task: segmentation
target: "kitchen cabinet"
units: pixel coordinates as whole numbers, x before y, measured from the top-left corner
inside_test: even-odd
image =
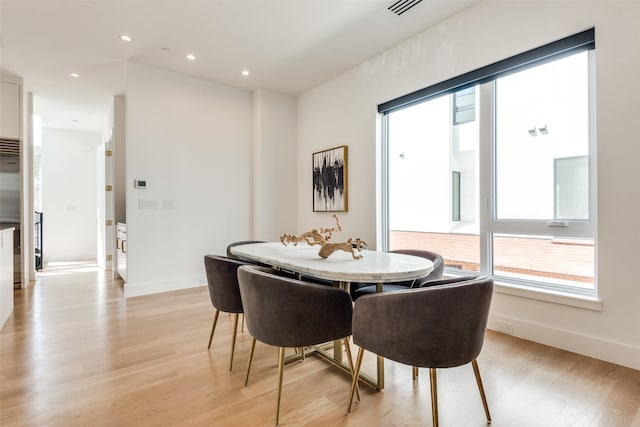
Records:
[[[10,82],[0,81],[0,139],[15,140],[20,140],[21,107],[20,102],[20,85]]]
[[[14,263],[13,238],[14,228],[11,227],[0,230],[0,327],[1,329],[13,310],[14,276]]]
[[[116,255],[117,271],[121,278],[126,282],[127,280],[127,225],[123,223],[117,223],[116,249],[117,253]]]

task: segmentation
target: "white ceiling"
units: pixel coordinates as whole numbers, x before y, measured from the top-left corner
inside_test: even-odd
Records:
[[[99,132],[105,128],[113,95],[125,92],[126,62],[133,61],[176,71],[223,84],[248,90],[263,88],[294,95],[299,95],[458,12],[478,0],[424,0],[399,17],[386,9],[396,0],[236,0],[164,1],[144,0],[58,1],[0,0],[0,68],[23,78],[26,89],[34,93],[34,112],[41,115],[46,126]],[[130,35],[134,42],[126,43],[118,38],[122,34]],[[196,55],[196,61],[186,60],[187,52]],[[242,69],[250,69],[250,77],[241,76]],[[69,77],[72,72],[80,74],[79,78]]]

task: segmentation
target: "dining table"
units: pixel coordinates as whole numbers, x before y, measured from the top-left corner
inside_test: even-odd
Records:
[[[377,292],[382,292],[384,283],[403,282],[413,280],[428,275],[433,269],[433,263],[427,259],[410,255],[370,250],[336,251],[326,258],[319,256],[320,246],[301,243],[286,245],[280,242],[267,242],[239,245],[231,248],[231,253],[237,258],[270,266],[276,269],[292,272],[302,279],[308,276],[332,282],[334,287],[339,287],[348,292],[350,283],[375,283]],[[384,389],[384,358],[377,355],[376,368],[376,378],[362,372],[359,379],[379,390]],[[342,348],[340,342],[335,342],[332,355],[320,348],[316,348],[312,351],[345,371],[350,372],[349,367],[342,361]]]

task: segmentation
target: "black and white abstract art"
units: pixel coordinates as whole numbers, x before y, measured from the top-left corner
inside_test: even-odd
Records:
[[[315,153],[312,154],[313,170],[313,212],[346,212],[348,208],[347,199],[347,145],[338,147]]]

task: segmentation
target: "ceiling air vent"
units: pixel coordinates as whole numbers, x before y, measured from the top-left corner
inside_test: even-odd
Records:
[[[398,0],[390,6],[387,9],[399,16],[406,12],[421,2],[423,0]]]

